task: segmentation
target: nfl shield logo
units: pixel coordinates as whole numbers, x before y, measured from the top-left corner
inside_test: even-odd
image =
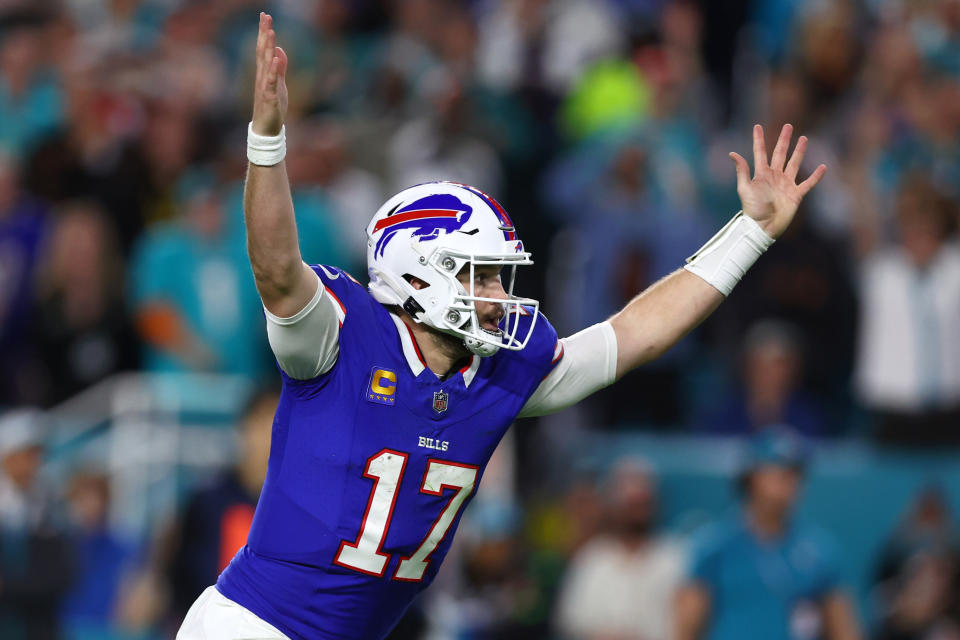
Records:
[[[439,414],[445,412],[448,407],[449,394],[442,391],[435,391],[433,397],[433,410]]]

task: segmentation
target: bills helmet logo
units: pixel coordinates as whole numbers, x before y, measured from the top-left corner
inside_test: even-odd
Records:
[[[473,209],[451,194],[437,194],[424,197],[391,213],[377,222],[373,229],[373,233],[385,230],[375,245],[375,255],[382,256],[386,246],[397,233],[404,229],[413,229],[412,236],[420,242],[432,240],[460,229],[470,218]]]
[[[449,395],[448,393],[441,391],[435,391],[433,397],[433,410],[439,414],[444,412],[448,409]]]

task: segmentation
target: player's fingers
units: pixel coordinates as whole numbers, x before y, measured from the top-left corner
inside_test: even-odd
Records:
[[[279,77],[281,80],[285,79],[286,72],[288,67],[288,59],[287,55],[283,49],[279,45],[275,49],[275,54],[279,61],[278,72]]]
[[[783,125],[773,152],[770,165],[772,169],[780,171],[783,170],[792,135],[793,129],[790,123]]]
[[[275,54],[275,32],[271,29],[269,29],[265,37],[265,42],[262,59],[265,67],[270,65]]]
[[[266,32],[265,25],[265,16],[264,12],[260,12],[259,17],[258,33],[257,38],[256,47],[257,61],[259,62],[262,55]]]
[[[258,61],[264,63],[264,66],[268,65],[272,55],[271,49],[274,45],[275,32],[273,30],[273,22],[272,17],[264,12],[258,34],[258,40],[260,44],[258,51],[259,56]]]
[[[808,178],[797,186],[802,197],[806,195],[821,179],[826,172],[827,168],[825,164],[820,164]]]
[[[754,168],[755,174],[759,173],[761,169],[768,166],[768,158],[766,150],[763,129],[761,125],[755,123],[753,130],[753,142]]]
[[[255,67],[255,87],[260,88],[264,71],[264,58],[263,54],[266,41],[265,13],[261,12],[259,22],[256,46]]]
[[[749,166],[746,160],[739,154],[735,152],[731,152],[729,155],[735,164],[738,189],[746,184],[750,180],[749,171]]]
[[[788,162],[785,171],[785,176],[792,181],[795,181],[805,155],[807,146],[808,140],[805,136],[800,136],[793,153]]]
[[[266,78],[266,86],[265,86],[267,95],[272,97],[276,95],[279,72],[280,60],[276,55],[271,61],[271,63],[267,71]]]

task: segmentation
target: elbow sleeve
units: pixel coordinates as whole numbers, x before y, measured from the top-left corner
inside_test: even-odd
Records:
[[[265,309],[268,339],[272,350],[281,369],[292,378],[303,380],[311,379],[329,371],[335,363],[339,354],[339,330],[344,318],[343,310],[326,290],[321,281],[317,277],[317,291],[306,306],[293,316],[286,318],[277,317]]]

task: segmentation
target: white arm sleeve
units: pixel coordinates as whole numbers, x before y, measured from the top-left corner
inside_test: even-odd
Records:
[[[569,406],[612,383],[616,377],[617,355],[617,343],[615,331],[610,323],[606,321],[587,328],[571,336],[560,340],[563,350],[562,358],[553,370],[545,378],[521,410],[518,417],[538,416],[556,412]]]
[[[290,318],[280,318],[266,310],[268,340],[281,369],[292,378],[302,380],[311,379],[330,370],[336,362],[339,352],[339,328],[345,317],[343,309],[327,292],[317,275],[317,291],[304,308]]]

